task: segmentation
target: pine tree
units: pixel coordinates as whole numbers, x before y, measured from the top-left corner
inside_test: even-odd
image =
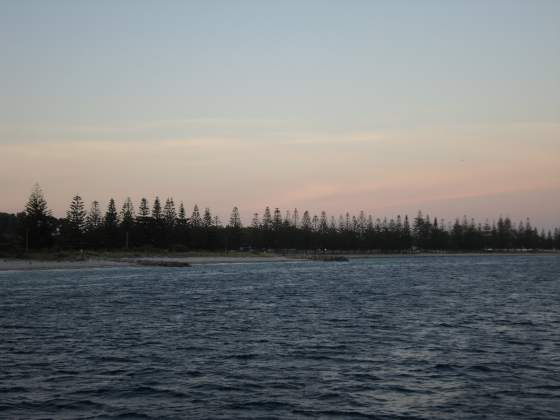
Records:
[[[293,221],[292,216],[290,210],[286,210],[285,217],[284,215],[283,225],[287,227],[292,226]]]
[[[411,230],[408,215],[405,215],[402,232],[402,245],[403,249],[410,249],[412,245],[412,241]]]
[[[317,232],[319,228],[319,219],[317,215],[315,214],[312,219],[312,230],[315,232]]]
[[[110,200],[104,218],[104,224],[106,228],[116,228],[118,225],[118,214],[117,214],[115,202],[113,198],[110,198]]]
[[[95,248],[101,245],[101,231],[103,220],[102,221],[101,211],[99,207],[99,203],[97,201],[93,201],[87,214],[85,224],[85,238],[86,246],[91,248]]]
[[[193,210],[190,221],[190,223],[193,228],[199,228],[202,224],[202,219],[201,219],[199,210],[198,205],[195,204]]]
[[[184,226],[187,224],[186,214],[183,202],[180,202],[178,215],[178,219],[177,221],[179,225]]]
[[[149,220],[150,216],[150,211],[148,201],[146,198],[142,198],[140,202],[137,218],[137,222],[140,224],[147,224]]]
[[[293,226],[296,228],[300,227],[299,226],[299,213],[297,208],[294,208],[293,215]]]
[[[86,216],[86,212],[84,208],[84,204],[81,197],[78,195],[74,196],[69,209],[67,212],[67,221],[72,231],[77,234],[82,233],[85,229]]]
[[[345,224],[344,219],[342,214],[340,214],[338,220],[338,231],[341,232],[345,231]]]
[[[306,231],[310,231],[312,227],[312,225],[310,215],[308,211],[306,210],[302,216],[301,225],[302,230]]]
[[[321,214],[319,222],[319,232],[323,234],[326,234],[328,231],[328,227],[327,216],[325,211],[322,211]]]
[[[49,209],[41,187],[36,183],[33,187],[25,207],[24,223],[25,227],[26,248],[39,248],[51,245],[52,239],[53,225],[51,219],[51,213]]]
[[[272,219],[270,209],[268,206],[265,209],[263,216],[262,223],[262,225],[263,229],[268,230],[272,227]]]
[[[105,237],[105,243],[107,247],[113,248],[119,246],[118,239],[118,216],[115,202],[113,198],[111,198],[108,205],[107,210],[105,214],[103,222]]]
[[[168,198],[165,203],[162,216],[163,216],[163,220],[165,224],[168,228],[173,228],[176,222],[177,216],[173,199],[172,198]]]
[[[136,218],[135,222],[136,227],[134,235],[136,244],[141,245],[141,244],[146,245],[153,243],[154,238],[153,237],[152,227],[152,223],[150,215],[150,209],[149,204],[147,199],[143,197],[140,201]]]
[[[154,223],[159,224],[161,223],[163,218],[161,204],[159,199],[160,198],[156,196],[154,202],[152,210],[152,217]]]
[[[275,231],[281,230],[280,229],[282,224],[282,220],[281,213],[279,208],[275,208],[273,217],[272,226]]]
[[[357,231],[360,236],[363,236],[365,232],[367,223],[364,211],[362,210],[361,210],[358,217],[357,222]]]
[[[123,204],[120,215],[121,225],[125,231],[129,231],[133,227],[135,218],[134,207],[131,199],[128,197]]]
[[[90,232],[94,232],[101,227],[102,221],[101,212],[99,208],[99,204],[96,200],[91,203],[91,206],[86,218],[86,231]]]
[[[33,187],[32,191],[28,199],[26,206],[26,213],[27,217],[39,219],[47,217],[51,214],[48,208],[47,203],[40,185],[37,182]]]
[[[204,211],[204,214],[202,220],[202,224],[204,228],[208,228],[212,227],[213,223],[213,220],[210,209],[207,206]]]
[[[238,207],[233,207],[230,217],[229,225],[229,227],[235,229],[241,229],[242,225]]]
[[[251,228],[255,229],[259,229],[260,228],[260,224],[259,215],[258,213],[254,213],[253,216],[251,226]]]

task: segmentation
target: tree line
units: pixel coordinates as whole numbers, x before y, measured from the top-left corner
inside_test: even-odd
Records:
[[[196,204],[188,215],[182,202],[177,205],[171,197],[161,201],[157,196],[151,203],[143,197],[136,207],[128,197],[119,208],[113,198],[109,200],[107,208],[102,210],[98,202],[94,200],[88,208],[79,195],[73,196],[65,218],[53,217],[41,188],[35,185],[25,206],[25,211],[17,214],[0,213],[0,250],[65,249],[131,249],[156,248],[177,251],[200,250],[323,250],[395,252],[409,252],[415,250],[467,251],[528,249],[560,249],[560,228],[545,232],[532,226],[529,219],[514,225],[508,217],[499,217],[497,221],[480,223],[465,217],[447,223],[419,212],[411,221],[407,215],[380,219],[361,212],[356,216],[347,213],[336,218],[323,211],[318,215],[296,209],[282,213],[280,209],[266,207],[262,214],[254,213],[250,225],[243,225],[238,208],[233,206],[228,222],[224,223],[207,208],[201,210]]]

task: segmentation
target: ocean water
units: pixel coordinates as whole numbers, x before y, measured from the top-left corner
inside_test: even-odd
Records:
[[[189,268],[124,268],[0,273],[0,419],[179,418],[266,418],[495,419],[560,419],[560,256],[490,256],[486,257],[419,257],[363,259],[347,263],[313,262],[208,265]]]

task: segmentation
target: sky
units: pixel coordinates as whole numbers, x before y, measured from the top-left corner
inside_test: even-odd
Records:
[[[226,220],[232,207],[237,205],[246,221],[266,206],[333,214],[367,212],[379,217],[422,212],[449,220],[466,215],[482,221],[503,215],[518,220],[528,217],[544,228],[560,225],[560,1],[514,1],[250,1],[16,1],[0,0],[0,212],[21,211],[34,183],[39,182],[55,215],[63,216],[73,195],[80,194],[87,203],[98,199],[104,206],[112,196],[121,204],[128,195],[134,200],[172,197],[190,210],[194,204],[209,208]]]

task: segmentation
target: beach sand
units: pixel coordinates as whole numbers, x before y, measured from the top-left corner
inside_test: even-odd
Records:
[[[19,259],[0,259],[0,271],[29,270],[70,269],[107,268],[120,267],[144,267],[152,265],[156,266],[163,262],[168,262],[187,265],[218,264],[261,263],[300,261],[310,261],[314,259],[312,254],[289,255],[291,256],[273,255],[260,256],[256,255],[244,256],[240,255],[232,256],[219,255],[213,256],[179,256],[173,257],[159,256],[147,257],[93,258],[82,260],[59,260]],[[401,258],[405,257],[412,258],[442,256],[450,257],[497,256],[509,256],[520,255],[524,256],[539,255],[559,256],[558,252],[525,253],[520,252],[512,252],[508,253],[428,253],[406,254],[336,254],[339,256],[343,256],[351,260],[365,258]]]
[[[280,256],[269,256],[265,257],[253,256],[242,257],[212,256],[201,256],[197,257],[133,257],[110,260],[106,259],[92,259],[69,261],[47,261],[23,259],[0,259],[0,271],[42,270],[57,269],[77,269],[100,268],[122,267],[133,266],[147,266],[137,264],[136,261],[147,262],[154,262],[154,265],[162,261],[168,262],[187,263],[191,265],[208,264],[239,263],[255,263],[278,262],[292,261],[296,259]]]

